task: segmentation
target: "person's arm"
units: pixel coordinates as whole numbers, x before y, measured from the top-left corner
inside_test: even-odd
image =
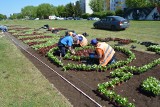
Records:
[[[96,49],[96,54],[98,55],[95,55],[95,58],[102,58],[103,53],[102,55],[103,51],[100,49]]]
[[[67,46],[70,51],[72,50],[73,41],[72,37],[70,38],[69,39],[67,43]]]
[[[78,39],[76,44],[80,44],[80,41]]]
[[[72,49],[70,45],[68,48],[71,52]]]

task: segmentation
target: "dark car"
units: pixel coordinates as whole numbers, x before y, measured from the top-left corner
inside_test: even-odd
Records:
[[[99,21],[95,22],[93,25],[96,29],[104,29],[119,30],[124,30],[129,27],[130,23],[129,24],[129,20],[122,18],[124,17],[116,16],[108,16],[104,18]]]
[[[67,20],[74,20],[74,18],[72,17],[68,17]]]
[[[81,20],[81,18],[79,17],[74,17],[74,20]]]

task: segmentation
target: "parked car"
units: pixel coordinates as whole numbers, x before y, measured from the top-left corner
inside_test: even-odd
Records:
[[[39,20],[39,18],[35,18],[34,20]]]
[[[72,17],[68,17],[67,20],[74,20],[74,18]]]
[[[128,22],[130,21],[122,17],[118,16],[107,16],[107,17],[100,20],[94,23],[93,22],[93,26],[97,29],[104,29],[119,30],[124,30],[129,27],[130,23]]]
[[[64,18],[62,17],[56,17],[55,20],[64,20]]]
[[[82,18],[78,17],[74,17],[74,20],[82,20]]]
[[[97,17],[88,17],[87,20],[98,20],[96,21],[101,20]]]

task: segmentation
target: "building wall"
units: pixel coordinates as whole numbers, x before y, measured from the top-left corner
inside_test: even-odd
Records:
[[[116,9],[120,9],[124,10],[125,7],[126,9],[125,0],[105,0],[104,3],[104,10],[108,10],[115,11]],[[90,0],[79,0],[80,2],[81,8],[83,12],[83,13],[87,13],[92,14],[93,12],[90,7],[89,4]]]
[[[126,7],[125,2],[125,0],[104,0],[107,2],[105,2],[107,9],[108,10],[115,11],[117,9],[122,9],[122,10]]]
[[[92,14],[93,12],[89,5],[90,0],[80,0],[80,2],[81,8],[84,13],[87,13]]]

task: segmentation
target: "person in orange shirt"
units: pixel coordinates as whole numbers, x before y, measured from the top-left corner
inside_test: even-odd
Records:
[[[92,39],[91,42],[91,44],[95,47],[96,55],[94,55],[94,58],[98,58],[99,60],[99,64],[102,66],[106,66],[107,64],[111,64],[115,63],[115,52],[113,48],[111,46],[104,42],[99,42],[95,39]]]
[[[82,35],[83,34],[78,34],[74,33],[72,34],[74,42],[75,45],[79,45],[81,47],[89,45],[88,44],[88,40],[86,39],[87,38]]]

